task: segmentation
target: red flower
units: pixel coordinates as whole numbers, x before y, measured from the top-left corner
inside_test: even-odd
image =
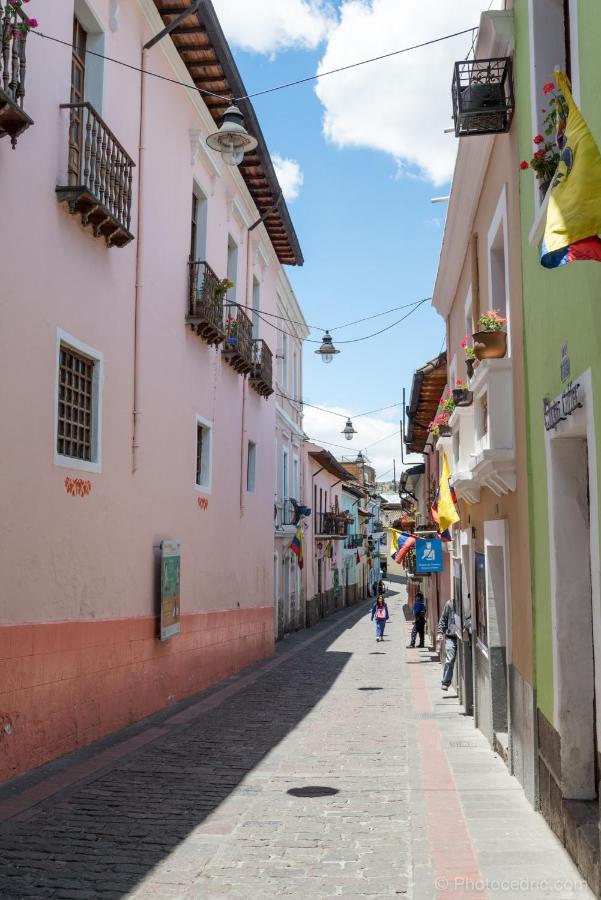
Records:
[[[533,139],[533,143],[538,145],[544,142],[544,136],[540,134],[537,134]]]
[[[521,170],[525,170],[529,168],[530,167],[528,162],[524,160],[523,159],[520,163],[520,168]]]
[[[540,159],[544,157],[546,151],[543,149],[539,149],[539,150],[535,152],[534,157],[536,159]]]
[[[543,93],[546,95],[550,93],[554,90],[555,90],[556,85],[552,82],[547,82],[543,87]]]
[[[38,27],[38,23],[37,19],[33,18],[32,17],[29,21],[29,26],[32,28],[36,28]]]

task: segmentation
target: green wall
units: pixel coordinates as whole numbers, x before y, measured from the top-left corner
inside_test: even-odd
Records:
[[[545,270],[540,264],[539,248],[529,244],[528,236],[534,220],[533,172],[520,172],[520,207],[521,213],[528,462],[533,605],[534,609],[534,673],[538,705],[549,721],[553,721],[553,680],[550,570],[546,463],[542,407],[544,395],[556,396],[561,392],[560,365],[560,349],[564,341],[568,343],[572,375],[576,377],[590,367],[592,372],[594,396],[601,397],[601,264],[592,262],[570,264],[555,270]],[[578,8],[579,60],[582,111],[599,145],[601,139],[601,3],[580,0]],[[515,0],[515,32],[516,36],[515,77],[519,157],[529,159],[533,150],[530,99],[530,74],[527,0]],[[597,400],[595,407],[596,426],[600,411]],[[597,452],[601,447],[601,440],[597,436]]]

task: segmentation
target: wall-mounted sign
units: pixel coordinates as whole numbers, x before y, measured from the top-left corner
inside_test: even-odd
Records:
[[[569,382],[561,395],[554,400],[544,398],[543,402],[544,408],[544,423],[547,431],[553,430],[558,426],[560,422],[564,421],[578,409],[583,406],[581,392],[579,383],[574,384]]]
[[[418,539],[416,543],[416,574],[427,574],[441,572],[443,568],[442,543],[440,539]]]
[[[570,358],[569,358],[567,342],[561,345],[561,352],[560,375],[562,384],[569,381],[571,372]]]
[[[161,541],[161,550],[160,595],[160,640],[167,640],[180,632],[180,541]]]

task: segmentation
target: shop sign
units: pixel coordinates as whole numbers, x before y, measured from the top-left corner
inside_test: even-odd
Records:
[[[161,548],[160,609],[160,641],[167,640],[180,632],[180,541],[161,541]]]
[[[443,568],[442,543],[440,539],[434,539],[428,540],[422,539],[418,539],[416,543],[416,574],[427,574],[441,572]]]
[[[574,384],[569,382],[561,395],[554,400],[544,398],[543,402],[544,408],[544,420],[546,431],[554,430],[558,426],[560,422],[564,421],[578,409],[583,406],[581,392],[579,383]]]

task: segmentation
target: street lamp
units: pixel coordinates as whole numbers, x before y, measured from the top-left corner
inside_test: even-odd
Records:
[[[218,131],[207,136],[206,142],[211,149],[220,152],[225,163],[230,166],[238,166],[242,161],[245,153],[255,149],[258,143],[256,139],[248,133],[245,127],[243,116],[237,106],[231,105],[225,111],[222,123]]]
[[[341,433],[345,436],[346,440],[351,441],[353,437],[357,432],[354,428],[352,422],[350,418],[348,418],[345,426]]]
[[[339,353],[340,351],[335,348],[331,337],[328,330],[326,331],[321,345],[318,349],[313,352],[320,355],[322,360],[326,364],[331,363],[334,355]]]

